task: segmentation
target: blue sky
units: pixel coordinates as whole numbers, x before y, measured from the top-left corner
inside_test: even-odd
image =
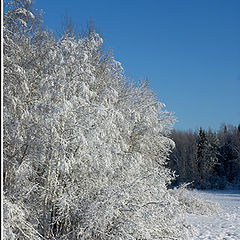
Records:
[[[35,0],[35,8],[43,10],[43,18],[46,25],[51,29],[55,31],[59,29],[64,15],[67,10],[73,21],[81,29],[91,17],[98,32],[103,36],[106,48],[110,48],[113,52],[115,59],[121,62],[127,75],[137,79],[149,79],[151,87],[156,93],[160,101],[165,103],[168,111],[174,112],[179,122],[174,125],[176,129],[186,130],[190,129],[195,130],[201,126],[206,129],[210,127],[217,130],[222,123],[238,125],[240,121],[240,0],[123,0],[119,1],[109,0],[48,0]]]

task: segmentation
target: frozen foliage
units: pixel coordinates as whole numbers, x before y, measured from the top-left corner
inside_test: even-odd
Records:
[[[174,119],[157,100],[145,81],[134,82],[125,78],[122,65],[102,49],[103,39],[92,30],[86,37],[78,38],[65,36],[57,40],[37,26],[33,17],[28,21],[19,26],[19,5],[11,5],[11,11],[6,13],[4,21],[4,106],[3,110],[4,132],[4,195],[6,196],[4,212],[6,239],[35,239],[39,238],[44,239],[187,239],[188,230],[183,221],[184,210],[178,198],[166,188],[174,176],[165,166],[169,153],[174,146],[173,141],[168,138]],[[31,16],[29,6],[27,10],[21,10],[21,15]],[[19,220],[15,219],[15,214],[21,216]]]
[[[3,213],[4,217],[3,230],[3,235],[4,239],[14,240],[19,238],[19,237],[27,239],[41,239],[38,233],[27,219],[28,218],[26,210],[18,205],[12,203],[4,197],[3,202]]]
[[[178,200],[181,204],[187,213],[191,214],[206,215],[211,215],[215,213],[220,212],[219,204],[213,201],[209,201],[202,199],[198,194],[197,196],[197,191],[190,191],[186,189],[187,185],[187,184],[180,186],[179,188],[175,188],[169,191],[178,199]]]

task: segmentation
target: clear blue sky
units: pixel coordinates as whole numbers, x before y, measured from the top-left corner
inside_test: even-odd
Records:
[[[123,0],[119,1],[105,0],[35,0],[35,8],[43,10],[43,18],[46,25],[53,30],[59,29],[66,9],[76,25],[81,29],[91,17],[98,32],[103,36],[106,48],[111,48],[116,59],[122,63],[127,75],[131,75],[135,79],[148,78],[152,89],[157,93],[159,100],[165,103],[168,111],[174,112],[178,120],[175,126],[176,129],[186,130],[191,129],[195,130],[201,126],[206,129],[210,127],[217,130],[222,123],[237,125],[240,123],[240,0]]]

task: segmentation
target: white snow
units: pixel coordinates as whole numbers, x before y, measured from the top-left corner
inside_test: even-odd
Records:
[[[217,213],[211,216],[204,216],[193,214],[189,214],[187,218],[188,223],[192,225],[198,229],[190,238],[190,240],[206,239],[219,240],[240,240],[240,190],[220,190],[216,191],[193,191],[192,193],[204,199],[219,203],[220,209],[219,213]]]

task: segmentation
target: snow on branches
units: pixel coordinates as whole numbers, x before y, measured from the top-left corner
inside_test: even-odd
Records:
[[[36,239],[36,236],[44,239],[187,239],[187,230],[182,220],[182,208],[179,201],[167,190],[167,186],[174,176],[165,166],[168,155],[174,145],[167,135],[174,121],[173,117],[163,109],[163,104],[159,103],[145,81],[134,82],[125,78],[122,65],[102,49],[103,39],[92,30],[86,37],[77,38],[65,36],[57,40],[39,27],[34,33],[29,27],[20,38],[15,37],[19,34],[17,28],[12,28],[13,17],[20,14],[12,15],[7,11],[4,29],[4,118],[4,193],[8,199],[6,207],[22,212],[23,226],[19,227],[19,223],[7,215],[5,232],[12,230],[10,235],[6,235],[5,239],[23,238]],[[25,9],[20,12],[33,19],[35,18]],[[19,13],[18,7],[14,13]],[[20,206],[24,206],[24,212]]]

